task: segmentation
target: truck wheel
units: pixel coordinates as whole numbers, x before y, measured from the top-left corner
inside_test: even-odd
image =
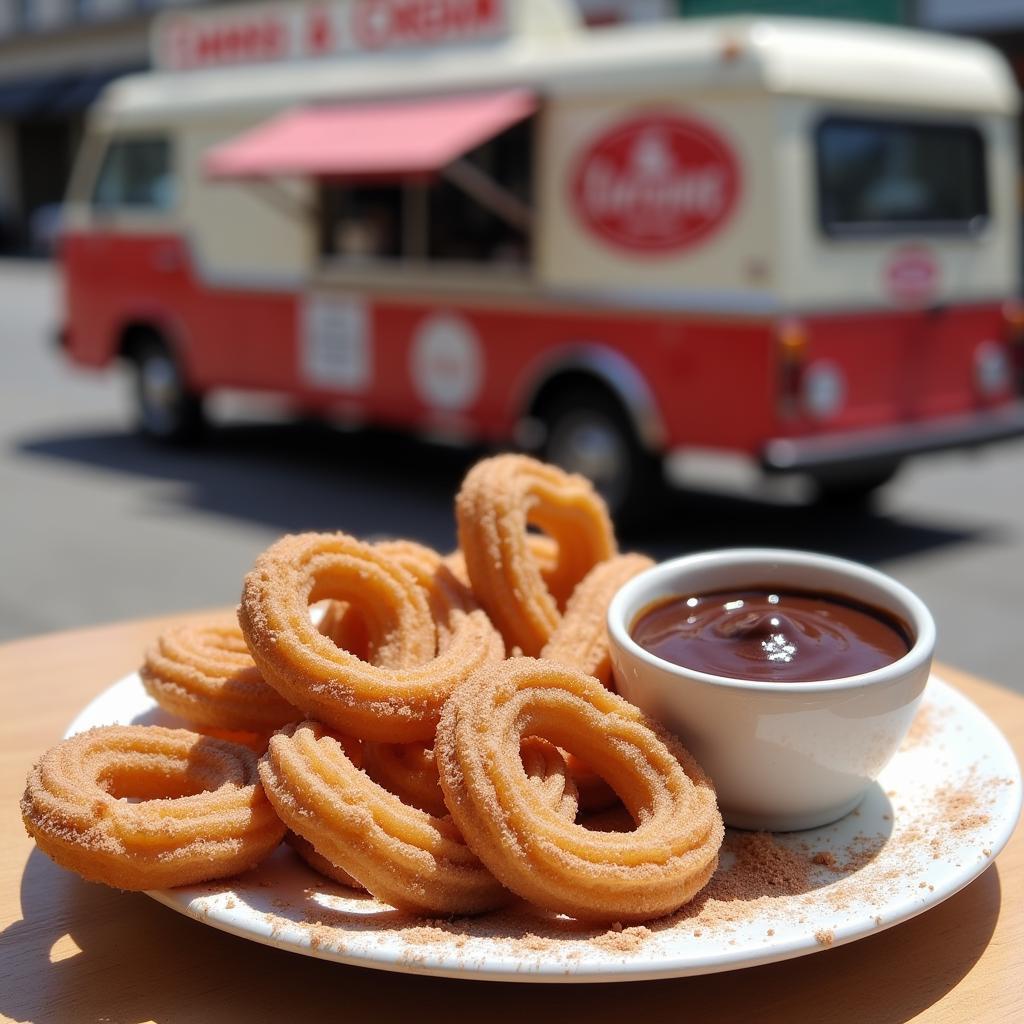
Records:
[[[663,483],[661,460],[642,446],[627,415],[618,401],[600,388],[584,388],[576,386],[552,397],[539,412],[546,434],[541,454],[548,461],[589,478],[607,503],[613,517],[619,525],[637,525],[650,518],[654,504]]]
[[[168,345],[156,334],[145,337],[136,344],[131,355],[134,366],[134,377],[136,408],[139,428],[146,437],[165,442],[183,442],[195,439],[200,434],[205,423],[201,397],[188,388],[180,365]]]
[[[848,475],[830,475],[815,478],[817,492],[816,499],[819,504],[831,506],[864,506],[871,502],[879,490],[887,484],[895,477],[901,466],[901,461],[894,461],[863,468],[855,471],[850,471]]]

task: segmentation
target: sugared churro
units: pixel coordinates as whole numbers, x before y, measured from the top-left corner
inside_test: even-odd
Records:
[[[457,690],[445,706],[434,745],[446,804],[470,847],[505,885],[529,901],[553,911],[592,921],[640,921],[667,914],[690,900],[712,877],[724,831],[711,784],[688,752],[671,735],[648,720],[637,708],[605,689],[592,676],[551,662],[518,657],[482,673]],[[596,832],[563,819],[541,803],[521,781],[520,740],[525,735],[539,735],[577,755],[607,779],[637,824],[629,833]]]
[[[609,686],[611,677],[611,665],[606,620],[608,606],[613,595],[625,582],[654,564],[653,560],[643,555],[632,553],[615,556],[594,566],[577,586],[570,597],[561,620],[541,653],[541,657],[574,667],[597,678],[604,686]]]
[[[24,824],[40,848],[55,861],[88,879],[131,891],[164,888],[227,877],[253,867],[279,843],[285,830],[266,798],[257,774],[256,755],[245,747],[190,732],[151,726],[107,726],[79,734],[50,748],[30,773],[21,805]]]
[[[445,649],[438,651],[437,633],[428,593],[396,556],[342,534],[304,534],[285,537],[262,554],[245,580],[239,614],[242,631],[263,677],[292,703],[320,721],[362,739],[401,743],[431,739],[444,701],[457,684],[484,665],[499,661],[505,652],[500,638],[483,612],[453,607],[445,626]],[[306,612],[310,602],[327,597],[355,603],[367,626],[372,664],[340,648],[318,632]]]
[[[606,507],[588,480],[522,455],[502,455],[481,461],[468,472],[455,502],[460,546],[473,592],[503,635],[509,648],[517,647],[524,653],[537,656],[561,621],[561,609],[580,580],[598,563],[614,555],[616,544]],[[527,531],[534,525],[557,544],[557,564],[543,575]]]
[[[226,615],[203,622],[177,626],[161,634],[148,650],[139,674],[148,693],[165,709],[197,725],[247,732],[268,732],[302,715],[265,682],[256,667],[236,622]]]

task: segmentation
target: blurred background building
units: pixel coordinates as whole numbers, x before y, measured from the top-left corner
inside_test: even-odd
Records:
[[[87,108],[108,82],[120,76],[149,66],[149,29],[154,15],[169,8],[214,6],[201,0],[0,0],[0,252],[48,252],[57,229],[59,210]],[[677,0],[580,0],[585,18],[596,24],[667,17],[675,12]],[[220,6],[233,0],[215,0]]]
[[[152,18],[165,8],[213,6],[200,0],[0,0],[0,252],[48,252],[58,227],[59,209],[87,108],[109,81],[149,66],[149,31]],[[822,16],[911,25],[984,37],[1004,51],[1024,82],[1024,4],[1019,0],[814,0],[577,0],[586,21],[596,25],[674,17],[694,17],[749,13]],[[238,0],[215,0],[220,5]]]
[[[182,5],[182,0],[0,0],[0,251],[44,249],[56,227],[57,205],[63,195],[86,109],[108,82],[118,76],[147,67],[149,22],[158,9]]]

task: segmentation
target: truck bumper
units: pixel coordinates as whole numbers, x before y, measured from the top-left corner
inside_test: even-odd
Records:
[[[896,460],[905,456],[952,449],[975,447],[1024,435],[1024,400],[984,412],[861,431],[769,440],[760,451],[761,467],[769,472],[817,472],[850,468]]]

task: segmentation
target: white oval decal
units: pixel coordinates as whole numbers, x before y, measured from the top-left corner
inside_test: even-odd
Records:
[[[471,404],[479,394],[483,378],[483,358],[479,338],[469,323],[461,317],[448,313],[438,313],[427,317],[418,328],[413,339],[411,351],[411,369],[413,383],[417,393],[427,405],[450,411],[463,410]]]

